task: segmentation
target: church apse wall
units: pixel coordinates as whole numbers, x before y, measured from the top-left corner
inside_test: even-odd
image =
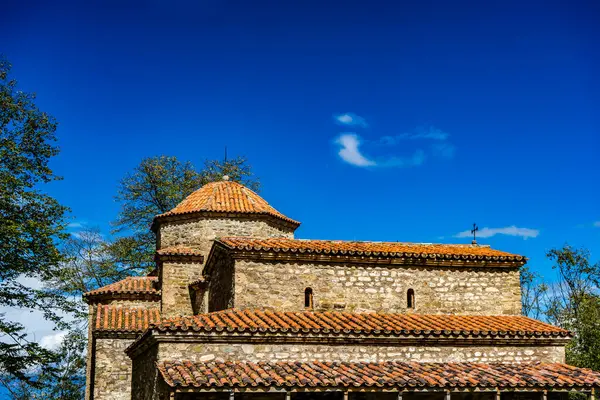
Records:
[[[240,259],[235,262],[234,303],[235,308],[275,309],[285,311],[299,311],[307,309],[318,311],[331,310],[353,312],[389,312],[399,313],[412,312],[424,314],[507,315],[519,315],[521,311],[519,268],[463,268],[408,266],[388,266],[363,264],[323,263],[266,262],[257,260]]]

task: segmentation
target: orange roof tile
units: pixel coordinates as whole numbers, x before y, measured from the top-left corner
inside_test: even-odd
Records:
[[[158,215],[157,218],[174,215],[185,214],[199,212],[217,212],[270,215],[298,227],[300,223],[285,216],[268,204],[264,199],[254,192],[246,187],[236,182],[223,180],[206,184],[196,191],[191,194],[173,209],[165,213]]]
[[[388,242],[368,242],[294,239],[276,238],[227,237],[216,240],[227,247],[238,250],[257,251],[271,251],[297,253],[311,253],[337,255],[363,255],[399,257],[418,257],[427,258],[456,259],[461,258],[465,259],[508,260],[525,261],[526,257],[501,251],[485,246],[457,244],[431,244]]]
[[[158,281],[158,277],[154,276],[141,276],[137,277],[128,277],[122,280],[102,287],[83,294],[84,299],[89,299],[96,296],[115,294],[125,295],[129,294],[136,295],[152,295],[156,296],[160,295],[160,291],[156,288],[156,284]]]
[[[174,246],[172,247],[168,247],[157,250],[156,253],[160,255],[182,255],[193,256],[202,255],[202,252],[199,250],[183,246]]]
[[[268,387],[367,387],[415,389],[422,388],[443,388],[447,389],[460,388],[500,389],[589,388],[600,386],[600,373],[591,370],[558,363],[491,364],[475,363],[430,363],[386,361],[377,363],[359,362],[278,362],[218,361],[206,362],[178,361],[163,361],[158,363],[158,368],[165,382],[172,387],[197,388]]]
[[[137,308],[123,307],[106,305],[102,305],[97,307],[94,326],[94,331],[141,332],[145,330],[152,324],[160,322],[160,312],[158,308]]]
[[[481,336],[513,337],[518,336],[547,337],[569,337],[571,333],[560,328],[522,316],[482,316],[448,315],[396,314],[370,313],[325,312],[302,311],[298,312],[286,312],[231,309],[227,310],[165,320],[153,327],[161,331],[193,330],[198,331],[225,331],[277,333],[359,334],[372,335],[412,336],[417,335],[444,337]]]

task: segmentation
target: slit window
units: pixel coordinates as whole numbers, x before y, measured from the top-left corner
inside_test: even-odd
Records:
[[[304,302],[305,308],[309,309],[313,309],[313,292],[312,288],[308,287],[310,288],[306,288],[304,292]]]
[[[414,290],[412,289],[408,289],[407,294],[407,308],[410,309],[414,309],[415,307],[415,297]]]

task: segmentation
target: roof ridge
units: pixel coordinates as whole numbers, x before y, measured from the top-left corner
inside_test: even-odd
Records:
[[[154,282],[158,282],[158,277],[145,275],[146,276],[128,276],[120,280],[98,288],[89,291],[83,294],[84,299],[96,296],[111,294],[148,294],[155,295],[160,294],[160,291],[154,287]],[[148,284],[131,286],[129,283],[134,281],[138,282],[141,281],[148,281]]]
[[[423,242],[394,241],[378,240],[357,240],[335,239],[323,239],[301,238],[266,238],[251,236],[224,236],[217,239],[230,239],[267,240],[290,241],[317,242],[349,243],[362,243],[385,244],[394,244],[412,246],[421,246],[425,245],[436,246],[448,246],[465,247],[469,248],[474,247],[474,248],[481,247],[491,248],[491,245],[487,244],[479,244],[475,245],[470,243],[445,243]]]

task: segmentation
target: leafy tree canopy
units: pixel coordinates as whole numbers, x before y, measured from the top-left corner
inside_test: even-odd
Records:
[[[55,134],[57,123],[50,115],[39,110],[35,104],[35,95],[20,91],[15,80],[9,77],[11,66],[6,60],[0,58],[0,239],[0,306],[36,309],[42,311],[47,319],[59,325],[63,323],[58,311],[73,311],[73,305],[59,291],[51,289],[37,289],[25,286],[20,279],[25,276],[46,282],[56,276],[62,257],[57,245],[58,241],[67,237],[64,233],[66,208],[42,190],[45,184],[58,179],[49,166],[50,159],[58,154]],[[0,315],[0,385],[15,380],[28,384],[36,385],[37,381],[31,374],[32,369],[42,373],[50,372],[53,367],[49,363],[56,359],[55,354],[28,340],[22,325],[6,319],[5,315]]]
[[[591,263],[590,254],[588,250],[565,245],[561,248],[551,249],[546,255],[553,263],[553,268],[557,273],[557,280],[552,282],[544,282],[539,275],[532,273],[526,269],[521,272],[523,309],[524,314],[537,318],[544,319],[574,333],[574,338],[566,348],[566,356],[567,362],[577,366],[600,370],[600,263]]]

